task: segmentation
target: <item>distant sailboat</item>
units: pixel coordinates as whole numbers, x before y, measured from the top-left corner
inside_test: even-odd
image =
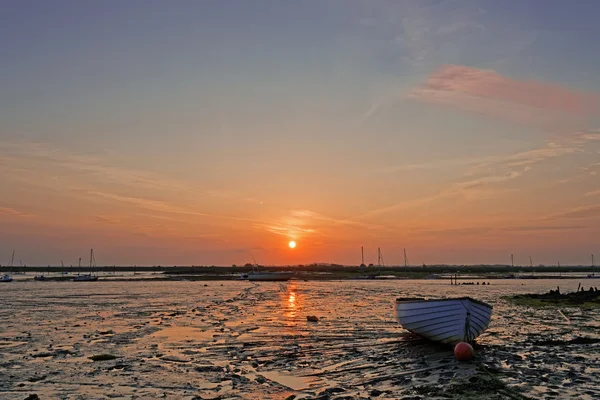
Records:
[[[11,277],[7,274],[3,274],[5,275],[0,276],[0,282],[6,283],[11,282],[13,281],[12,277]],[[10,269],[12,269],[12,265],[14,261],[14,249],[13,251],[10,266],[9,270]]]
[[[359,267],[362,269],[364,269],[366,266],[364,262],[364,249],[362,245],[361,248],[361,263]]]
[[[596,276],[595,273],[595,267],[594,254],[591,254],[592,269],[592,273],[587,276],[589,278],[596,278],[596,279],[600,278],[600,275]]]
[[[380,278],[381,270],[382,265],[384,265],[383,256],[380,248],[379,246],[377,250],[378,254],[377,271],[373,273],[371,273],[368,277],[368,279],[376,279]]]
[[[513,273],[509,274],[504,275],[504,279],[513,279],[515,278],[515,274]],[[511,254],[511,268],[514,268],[514,256],[515,255]]]
[[[91,249],[90,252],[90,260],[89,265],[90,269],[90,273],[86,274],[79,274],[72,279],[75,281],[95,281],[99,280],[97,275],[92,275],[92,268],[95,267],[95,259],[93,249]]]
[[[41,275],[38,275],[34,276],[34,280],[39,281],[45,281],[46,279],[43,270]],[[49,267],[50,267],[48,264],[48,274],[49,272]]]
[[[410,277],[412,277],[412,272],[410,268],[409,262],[407,256],[406,250],[404,247],[403,251],[404,255],[404,262],[405,272],[408,272]]]
[[[34,280],[37,281],[45,281],[46,279],[46,278],[43,274],[43,273],[42,271],[42,275],[38,275],[34,276]]]

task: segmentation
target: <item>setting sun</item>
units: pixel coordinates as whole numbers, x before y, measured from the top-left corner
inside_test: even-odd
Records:
[[[290,241],[288,244],[289,248],[293,249],[294,248],[296,247],[296,242],[294,241]]]

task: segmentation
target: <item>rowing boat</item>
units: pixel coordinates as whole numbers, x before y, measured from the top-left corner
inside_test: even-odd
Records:
[[[488,326],[491,320],[492,306],[486,303],[467,297],[460,298],[439,299],[407,298],[398,298],[395,303],[395,310],[396,318],[403,328],[430,340],[447,344],[455,344],[459,342],[471,342],[479,336]]]

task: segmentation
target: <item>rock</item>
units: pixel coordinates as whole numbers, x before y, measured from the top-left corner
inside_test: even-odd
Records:
[[[370,396],[375,397],[377,397],[384,393],[383,392],[377,389],[373,389],[370,393]]]
[[[91,359],[93,361],[104,361],[113,360],[117,358],[118,357],[110,354],[101,354],[97,355],[94,355],[88,358]]]
[[[200,365],[193,368],[198,372],[222,372],[223,370],[223,368],[218,366],[212,365]]]
[[[186,363],[190,361],[187,359],[182,358],[174,356],[165,356],[160,358],[162,359],[161,360],[173,362],[184,363]]]
[[[319,318],[318,317],[313,315],[309,315],[308,317],[307,315],[307,321],[312,322],[318,322],[319,320]]]
[[[329,388],[321,392],[316,396],[321,397],[326,396],[328,397],[333,394],[345,392],[345,389],[338,387],[332,387],[334,388]]]
[[[288,396],[285,400],[294,400],[296,397],[296,395],[292,395]]]
[[[40,400],[39,396],[36,394],[32,394],[28,396],[24,399],[27,400]]]
[[[56,353],[52,352],[39,352],[41,353],[32,354],[31,356],[35,358],[42,358],[55,356],[53,355]]]

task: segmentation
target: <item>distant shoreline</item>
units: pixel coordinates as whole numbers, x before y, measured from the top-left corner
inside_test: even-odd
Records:
[[[462,275],[469,274],[476,274],[527,275],[539,273],[573,274],[582,273],[600,273],[600,268],[595,268],[591,266],[520,266],[492,265],[440,265],[418,266],[372,266],[363,268],[352,266],[312,264],[314,265],[280,266],[259,266],[259,270],[270,271],[296,271],[316,274],[363,275],[426,276],[432,274],[441,274],[445,275],[456,274]],[[7,266],[0,266],[0,273],[14,274],[19,273],[67,273],[71,274],[97,272],[144,272],[163,273],[169,275],[222,275],[239,274],[251,271],[253,267],[248,264],[244,266],[116,266],[78,267],[44,266],[11,267]]]
[[[412,274],[406,273],[391,274],[383,272],[379,274],[336,272],[321,272],[299,271],[292,279],[298,281],[332,281],[336,280],[353,281],[409,281],[418,280],[428,282],[444,281],[450,283],[451,279],[456,285],[477,285],[501,280],[514,281],[538,279],[538,280],[557,279],[563,280],[574,279],[594,281],[597,279],[589,279],[585,273],[579,275],[567,274],[558,275],[554,274],[540,274],[506,275],[482,272],[481,273],[431,275],[420,271]],[[99,273],[96,271],[99,277],[99,281],[111,282],[122,281],[171,281],[175,282],[182,281],[242,281],[246,279],[240,279],[241,273],[225,273],[219,274],[197,273],[190,274],[182,273],[157,272],[153,273],[145,272],[135,274],[130,273],[104,271]],[[56,272],[44,274],[44,281],[70,281],[77,276],[77,272],[70,273],[62,275]],[[33,281],[36,274],[30,273],[14,275],[15,281]],[[87,270],[80,273],[87,273]]]

